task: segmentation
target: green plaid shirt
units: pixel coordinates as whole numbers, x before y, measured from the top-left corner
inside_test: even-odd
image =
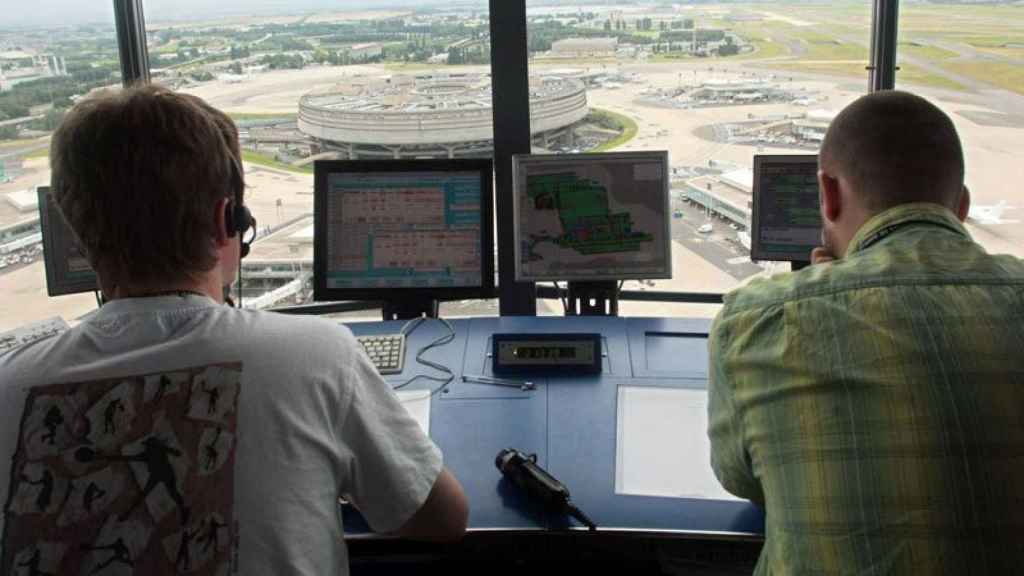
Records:
[[[843,260],[752,282],[728,295],[710,336],[709,432],[714,472],[730,492],[765,506],[766,538],[756,574],[1024,574],[1024,262],[1010,256],[988,256],[950,212],[934,204],[911,204],[885,211],[860,229]]]

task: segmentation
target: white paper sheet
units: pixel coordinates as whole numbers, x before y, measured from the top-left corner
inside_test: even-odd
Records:
[[[710,444],[707,435],[707,390],[657,388],[651,387],[619,387],[618,399],[616,473],[616,494],[725,500],[740,500],[723,489],[710,466]]]
[[[402,404],[413,418],[418,422],[425,434],[429,436],[430,428],[430,417],[431,395],[430,390],[417,390],[405,391],[401,390],[396,392],[397,395]]]

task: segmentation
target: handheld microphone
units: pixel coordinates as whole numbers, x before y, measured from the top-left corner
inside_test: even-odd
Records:
[[[526,492],[530,498],[542,504],[546,510],[571,516],[593,531],[596,527],[592,520],[588,517],[571,502],[569,491],[565,486],[537,464],[535,454],[527,455],[515,449],[502,449],[497,455],[495,463],[498,470],[506,477]]]

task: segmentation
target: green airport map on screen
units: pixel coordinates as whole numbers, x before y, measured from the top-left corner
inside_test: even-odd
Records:
[[[660,277],[671,270],[667,248],[665,183],[666,167],[657,158],[581,159],[566,158],[562,161],[547,161],[537,164],[525,163],[520,167],[523,184],[518,192],[519,271],[522,278],[543,279],[598,279]]]

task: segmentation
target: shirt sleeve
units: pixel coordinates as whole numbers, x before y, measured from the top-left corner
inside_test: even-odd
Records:
[[[380,376],[363,353],[355,353],[349,375],[352,392],[346,415],[340,424],[339,440],[350,452],[341,491],[359,510],[372,528],[378,532],[392,532],[402,527],[426,501],[442,469],[442,454],[401,403],[392,389]]]
[[[754,474],[744,442],[741,416],[737,413],[733,397],[732,383],[728,380],[725,362],[729,343],[723,311],[715,321],[711,330],[709,342],[709,378],[708,431],[711,447],[711,464],[717,478],[725,489],[736,496],[750,500],[758,504],[765,503],[762,486]]]

